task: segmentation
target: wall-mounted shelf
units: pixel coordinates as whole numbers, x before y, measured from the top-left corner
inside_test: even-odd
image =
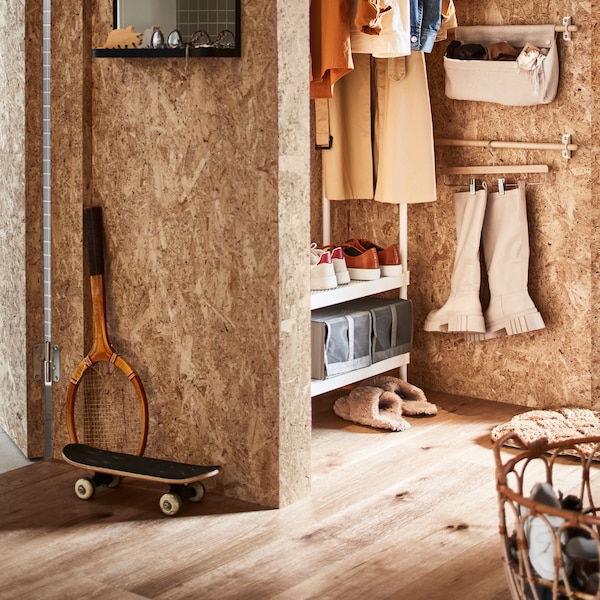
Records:
[[[186,48],[96,48],[92,49],[92,56],[95,58],[165,58],[176,57],[181,58],[192,57],[196,58],[203,57],[241,57],[240,47],[232,48],[216,48],[212,47],[200,48],[188,47]]]
[[[376,280],[370,281],[357,281],[353,280],[348,284],[330,290],[316,291],[311,292],[311,310],[317,309],[368,296],[404,287],[409,285],[409,272],[405,272],[400,275],[392,277],[382,277]]]
[[[187,2],[183,3],[167,2],[163,0],[113,0],[113,33],[131,29],[130,35],[137,36],[144,46],[129,48],[92,48],[92,58],[172,58],[241,57],[241,0],[213,0],[210,8],[197,6],[187,6]],[[144,40],[143,36],[147,31],[151,34],[162,25],[164,47],[156,48],[150,47],[150,40]],[[186,42],[182,47],[168,47],[168,34],[177,32],[180,36],[176,42]],[[193,44],[195,34],[201,33],[213,36]],[[113,39],[105,45],[126,45],[126,43]],[[221,38],[222,34],[232,34],[234,42],[228,36]]]

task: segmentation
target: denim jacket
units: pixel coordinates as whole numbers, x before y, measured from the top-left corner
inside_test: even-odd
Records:
[[[411,44],[411,49],[417,51],[430,52],[432,50],[441,21],[441,0],[410,0]]]

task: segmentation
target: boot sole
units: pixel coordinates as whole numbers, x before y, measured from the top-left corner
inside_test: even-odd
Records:
[[[543,319],[538,311],[519,315],[513,315],[504,319],[488,324],[485,334],[465,334],[465,339],[469,341],[481,341],[539,330],[546,328]]]
[[[484,334],[486,330],[483,314],[479,315],[455,314],[449,314],[443,319],[426,319],[424,327],[424,330],[428,332],[458,332],[467,333],[471,332]]]

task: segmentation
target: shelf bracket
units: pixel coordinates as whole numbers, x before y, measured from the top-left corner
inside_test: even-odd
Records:
[[[572,37],[571,32],[573,31],[572,26],[572,16],[564,16],[562,20],[562,24],[564,28],[562,35],[563,40],[567,41],[571,41]]]
[[[566,159],[570,159],[572,157],[572,153],[570,148],[571,140],[571,134],[563,134],[562,137],[563,150],[562,151],[562,157]]]

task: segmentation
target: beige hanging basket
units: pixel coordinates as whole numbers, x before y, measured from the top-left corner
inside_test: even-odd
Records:
[[[513,432],[495,441],[494,451],[499,509],[499,530],[502,546],[505,571],[513,600],[543,600],[600,599],[599,570],[600,539],[600,437],[569,439],[551,443],[544,439],[526,445],[517,438]]]

